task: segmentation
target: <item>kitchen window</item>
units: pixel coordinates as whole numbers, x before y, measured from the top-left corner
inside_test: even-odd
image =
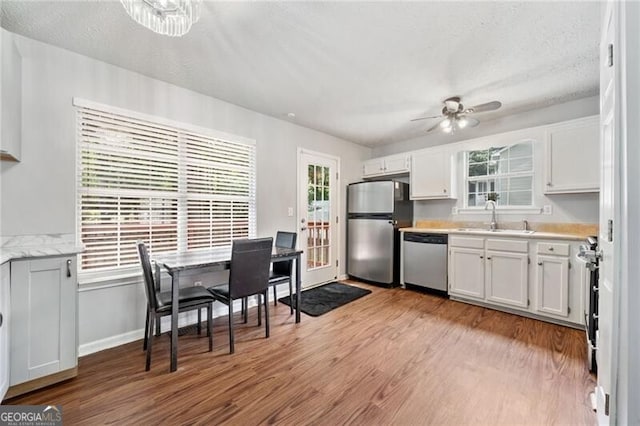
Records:
[[[494,199],[498,207],[531,207],[533,203],[533,141],[525,141],[512,145],[492,148],[481,150],[467,151],[465,155],[466,173],[465,179],[466,191],[466,207],[483,207],[489,199]]]
[[[152,253],[230,246],[233,239],[256,236],[255,145],[251,141],[227,135],[218,136],[211,131],[75,99],[77,110],[78,168],[77,172],[78,236],[86,250],[80,255],[79,269],[87,276],[94,272],[111,272],[137,269],[138,259],[135,242],[142,239]]]

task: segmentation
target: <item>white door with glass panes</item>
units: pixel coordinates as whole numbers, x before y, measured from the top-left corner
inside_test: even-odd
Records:
[[[337,251],[339,238],[337,218],[338,204],[338,177],[339,159],[335,157],[300,149],[298,160],[298,210],[299,248],[304,251],[301,262],[301,277],[303,286],[309,286],[338,279]]]

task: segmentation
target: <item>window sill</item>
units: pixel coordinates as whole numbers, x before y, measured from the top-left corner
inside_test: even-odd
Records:
[[[496,210],[496,214],[516,214],[520,215],[525,214],[543,214],[542,208],[536,207],[497,207]],[[464,208],[459,208],[452,214],[482,214],[489,213],[492,211],[489,209],[487,210],[483,207],[466,207]]]

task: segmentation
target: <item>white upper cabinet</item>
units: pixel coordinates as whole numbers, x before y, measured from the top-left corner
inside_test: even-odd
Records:
[[[456,171],[454,155],[447,151],[441,150],[429,149],[415,152],[411,156],[410,199],[414,200],[427,199],[447,199],[456,198]]]
[[[363,162],[363,178],[405,173],[409,172],[410,162],[410,154],[401,154],[392,156],[376,158]]]
[[[546,128],[545,147],[546,152],[545,165],[545,175],[546,181],[544,186],[546,194],[560,193],[599,192],[600,174],[599,123],[598,115],[549,126]]]
[[[1,62],[0,66],[1,82],[1,87],[0,98],[1,102],[0,117],[0,160],[6,160],[19,161],[21,157],[22,95],[22,81],[21,77],[22,71],[22,62],[20,54],[12,38],[8,32],[0,29]]]

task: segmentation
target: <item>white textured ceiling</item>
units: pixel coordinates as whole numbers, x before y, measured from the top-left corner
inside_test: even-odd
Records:
[[[294,111],[296,123],[371,147],[420,136],[437,120],[408,121],[413,118],[440,113],[442,100],[453,95],[461,95],[465,107],[498,99],[504,104],[498,111],[475,115],[481,122],[523,111],[597,94],[598,76],[599,2],[264,2],[205,2],[201,19],[185,37],[173,39],[155,34],[132,21],[118,1],[4,1],[1,6],[1,25],[8,30],[61,47],[263,113],[288,120],[286,113]]]

